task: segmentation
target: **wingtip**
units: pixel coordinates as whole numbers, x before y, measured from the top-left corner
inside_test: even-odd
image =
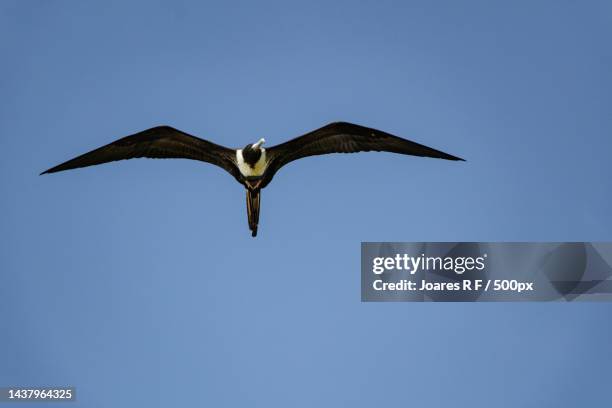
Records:
[[[461,161],[465,162],[466,160],[460,157],[448,154],[444,154],[446,155],[442,158],[444,158],[448,160],[457,161]]]
[[[40,175],[50,174],[66,170],[68,170],[62,166],[65,166],[62,164],[48,169],[39,174]]]
[[[44,171],[39,174],[40,175],[42,175],[54,173],[58,171],[55,167],[53,168],[51,168]]]
[[[446,154],[446,155],[439,156],[435,157],[438,158],[451,161],[456,161],[465,162],[466,160],[462,158],[455,156]]]

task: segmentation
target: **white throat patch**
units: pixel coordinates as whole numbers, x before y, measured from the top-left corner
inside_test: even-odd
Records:
[[[248,177],[254,177],[261,176],[265,172],[266,166],[266,152],[264,148],[261,148],[261,155],[259,159],[256,163],[254,167],[252,167],[244,161],[241,148],[236,151],[236,162],[240,172],[243,176]]]

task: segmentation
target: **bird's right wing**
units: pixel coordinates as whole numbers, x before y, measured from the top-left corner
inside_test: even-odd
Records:
[[[181,158],[202,161],[220,166],[235,177],[239,177],[239,173],[234,161],[234,150],[230,149],[196,137],[169,126],[158,126],[123,138],[104,146],[79,156],[47,170],[40,174],[52,173],[72,169],[90,166],[115,161],[136,158]]]

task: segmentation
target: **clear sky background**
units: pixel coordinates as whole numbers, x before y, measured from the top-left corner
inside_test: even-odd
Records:
[[[360,241],[518,241],[612,240],[611,185],[612,117],[612,6],[607,1],[411,1],[195,2],[181,1],[0,1],[0,385],[76,385],[81,407],[319,407],[420,406],[526,407],[609,406],[612,365],[612,304],[366,304],[360,302]],[[154,125],[167,124],[227,146],[243,146],[265,136],[270,146],[339,119],[378,128],[468,159],[466,163],[383,154],[322,156],[294,162],[281,170],[263,194],[259,237],[251,239],[247,226],[243,188],[222,170],[202,162],[134,160],[41,177],[37,173],[76,155]]]

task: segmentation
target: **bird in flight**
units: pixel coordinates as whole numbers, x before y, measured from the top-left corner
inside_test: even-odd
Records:
[[[240,149],[231,149],[191,135],[169,126],[158,126],[120,139],[60,164],[41,173],[45,174],[133,158],[178,158],[202,161],[217,165],[229,172],[238,182],[245,186],[247,207],[248,225],[254,238],[257,234],[259,219],[261,189],[267,186],[280,168],[291,162],[305,157],[333,153],[351,153],[373,151],[380,151],[458,161],[465,161],[460,158],[426,146],[371,128],[345,122],[334,122],[281,144],[265,149],[263,138]]]

